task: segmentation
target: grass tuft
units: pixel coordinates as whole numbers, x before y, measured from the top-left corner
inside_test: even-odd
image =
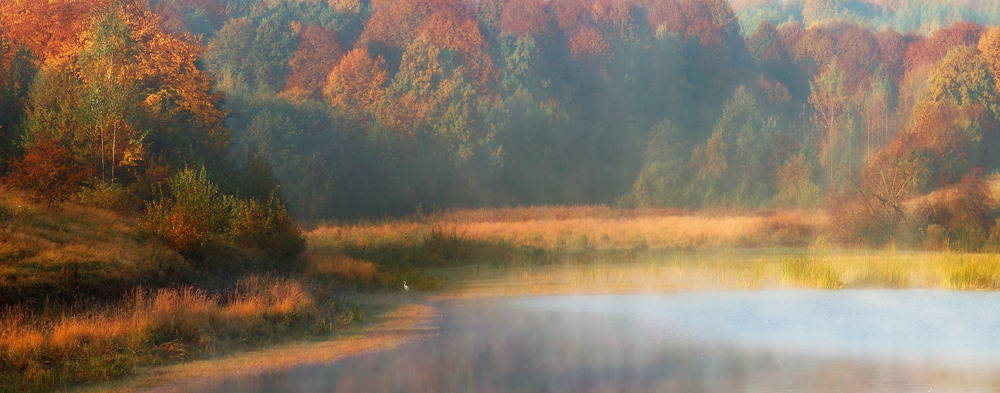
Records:
[[[1000,259],[996,256],[991,256],[987,258],[966,259],[950,258],[946,263],[942,265],[943,272],[942,277],[942,286],[949,289],[966,290],[993,290],[1000,289]]]
[[[806,258],[783,258],[781,261],[781,274],[782,282],[825,289],[838,289],[844,286],[837,271],[824,263],[816,262]]]

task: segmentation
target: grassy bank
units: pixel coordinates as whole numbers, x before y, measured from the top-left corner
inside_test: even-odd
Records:
[[[489,296],[573,293],[615,293],[784,288],[849,289],[871,288],[890,289],[1000,290],[1000,256],[983,254],[967,254],[928,252],[899,252],[891,250],[818,250],[807,248],[704,248],[687,250],[669,249],[651,249],[636,253],[617,251],[564,252],[549,255],[545,263],[489,263],[430,270],[431,274],[448,283],[448,290],[441,296]]]
[[[445,280],[438,274],[428,274],[429,270],[482,264],[504,267],[560,264],[568,259],[594,261],[621,254],[631,259],[647,250],[722,247],[759,247],[804,246],[814,242],[827,224],[826,216],[816,213],[786,212],[749,213],[745,214],[695,213],[672,210],[623,210],[597,206],[531,207],[452,211],[404,219],[373,222],[326,223],[308,232],[309,250],[306,254],[309,268],[327,275],[350,281],[363,288],[399,288],[405,279],[411,287],[424,290],[440,288]]]
[[[305,273],[301,260],[277,261],[258,251],[229,246],[213,249],[196,259],[185,258],[143,231],[134,215],[68,203],[52,205],[32,203],[18,193],[0,188],[0,392],[52,391],[124,378],[143,368],[206,358],[306,337],[326,336],[363,316],[363,311],[340,300],[339,283]]]
[[[137,286],[153,287],[164,286],[194,278],[193,267],[175,252],[138,231],[135,217],[107,210],[67,204],[52,206],[29,203],[19,194],[0,188],[0,305],[25,305],[30,308],[36,308],[47,303],[67,303],[85,300],[119,299]]]
[[[0,324],[6,328],[0,333],[0,364],[6,365],[0,375],[0,391],[18,392],[33,391],[50,391],[84,383],[110,381],[131,375],[140,367],[173,363],[264,346],[293,337],[324,335],[343,327],[359,316],[356,309],[330,310],[336,303],[315,298],[309,289],[297,280],[252,276],[238,282],[231,291],[216,296],[192,287],[140,292],[110,307],[70,312],[36,311],[14,307],[5,309],[0,317]]]

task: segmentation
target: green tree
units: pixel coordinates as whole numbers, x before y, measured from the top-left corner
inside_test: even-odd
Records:
[[[685,146],[682,133],[667,119],[650,129],[650,136],[647,144],[643,166],[632,187],[632,205],[639,208],[658,207],[676,207],[685,205],[683,189],[687,177],[686,164],[689,151]]]
[[[116,169],[122,166],[134,166],[144,157],[145,117],[145,109],[139,105],[143,100],[137,81],[136,61],[142,50],[133,37],[129,26],[122,18],[121,10],[113,10],[101,15],[94,23],[92,30],[93,37],[89,46],[79,54],[77,65],[85,87],[82,99],[85,124],[83,128],[91,130],[88,135],[75,137],[78,143],[86,141],[91,155],[95,155],[99,164],[95,165],[102,179],[116,181]]]
[[[810,84],[809,102],[812,108],[815,144],[819,153],[819,162],[824,171],[826,184],[829,190],[846,187],[849,180],[854,178],[854,171],[863,158],[860,144],[863,133],[861,129],[862,123],[856,113],[856,106],[845,86],[844,76],[835,62],[831,62],[822,73],[818,74]]]
[[[0,30],[0,175],[8,171],[8,159],[14,157],[20,149],[23,137],[23,120],[31,84],[37,73],[31,53],[26,49],[22,48],[18,49],[11,48],[4,39],[2,30]]]
[[[248,84],[256,89],[261,89],[269,93],[279,92],[283,87],[286,76],[290,69],[289,60],[294,53],[296,41],[295,37],[288,28],[288,21],[283,20],[277,15],[272,14],[268,19],[260,20],[245,18],[238,18],[228,21],[209,43],[204,58],[209,70],[218,75],[227,75]]]
[[[777,120],[772,117],[765,118],[760,112],[756,99],[745,87],[740,86],[726,104],[722,114],[715,124],[712,135],[705,143],[694,150],[692,164],[697,170],[692,186],[694,192],[704,195],[703,201],[707,203],[751,207],[760,206],[771,201],[775,190],[770,182],[776,163],[773,156],[774,142],[778,136]]]

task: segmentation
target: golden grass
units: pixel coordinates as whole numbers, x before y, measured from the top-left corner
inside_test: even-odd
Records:
[[[781,261],[781,278],[784,283],[828,289],[838,289],[844,286],[841,280],[840,273],[824,262],[811,260],[804,258],[783,258]]]
[[[55,349],[74,349],[82,345],[119,339],[131,334],[140,334],[152,325],[150,319],[144,315],[135,314],[131,316],[127,315],[109,315],[97,314],[95,315],[73,316],[63,316],[55,324],[48,338],[48,344]]]
[[[0,304],[14,304],[27,301],[41,303],[47,299],[68,301],[86,297],[123,296],[132,290],[132,286],[166,270],[175,275],[185,269],[186,264],[178,254],[162,245],[145,237],[138,228],[134,217],[106,210],[67,204],[48,206],[27,203],[21,194],[0,186],[0,261],[4,265],[0,275]],[[50,291],[54,282],[58,286],[57,294]]]
[[[310,245],[315,248],[392,243],[414,244],[435,231],[453,233],[465,239],[508,242],[514,246],[525,246],[545,248],[656,248],[729,245],[740,244],[763,245],[780,244],[790,236],[797,242],[806,244],[812,240],[810,233],[818,233],[829,221],[823,214],[792,211],[755,214],[696,214],[673,210],[619,210],[606,207],[583,206],[579,207],[538,207],[468,210],[448,212],[433,216],[407,220],[388,221],[372,224],[332,224],[321,226],[307,233]]]
[[[257,373],[285,369],[304,364],[325,364],[347,357],[395,347],[421,336],[434,334],[435,329],[430,323],[435,315],[435,309],[425,304],[405,304],[381,314],[370,323],[344,332],[345,334],[319,341],[310,340],[280,345],[274,347],[210,359],[201,360],[151,369],[141,373],[138,377],[119,386],[95,389],[94,392],[121,391],[174,391],[170,388],[179,381],[224,377],[238,374]]]
[[[253,276],[242,280],[238,284],[234,295],[227,306],[223,307],[223,314],[230,317],[234,316],[244,318],[265,315],[271,316],[294,315],[308,312],[313,308],[314,304],[312,297],[303,285],[298,281],[287,279],[265,278],[257,276]]]
[[[299,281],[283,278],[252,276],[238,282],[234,289],[224,296],[215,296],[194,288],[163,289],[150,293],[139,292],[110,308],[74,314],[52,315],[35,314],[21,308],[7,308],[0,315],[0,364],[8,365],[8,369],[0,369],[0,380],[16,391],[48,390],[66,384],[116,379],[131,373],[137,365],[167,362],[206,351],[213,352],[221,345],[257,345],[257,341],[283,340],[326,327],[335,328],[343,316],[322,314],[308,289]],[[0,386],[0,391],[6,391],[8,386]],[[227,340],[235,340],[233,344],[225,344]]]
[[[448,279],[453,290],[448,296],[477,296],[561,293],[650,292],[701,290],[723,290],[739,288],[814,288],[823,289],[862,288],[921,288],[975,290],[1000,290],[1000,256],[981,254],[969,254],[884,250],[804,248],[723,248],[648,250],[637,255],[625,252],[607,252],[583,263],[577,255],[565,254],[544,265],[482,265],[441,269],[434,273]]]
[[[994,254],[982,255],[972,258],[964,257],[960,255],[945,253],[939,263],[941,282],[942,287],[950,289],[965,290],[995,290],[1000,289],[1000,256]]]
[[[45,341],[45,337],[38,327],[27,320],[26,311],[14,308],[10,308],[5,310],[0,316],[0,326],[4,326],[0,331],[0,352],[8,351],[19,353],[25,353],[34,352],[43,345]]]
[[[356,280],[366,283],[370,283],[376,278],[377,268],[373,262],[357,259],[337,252],[325,251],[310,251],[303,255],[308,267],[315,273],[343,278],[349,280]]]

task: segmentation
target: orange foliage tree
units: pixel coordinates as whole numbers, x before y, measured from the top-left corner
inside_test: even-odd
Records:
[[[0,27],[11,42],[24,47],[34,53],[48,66],[54,66],[72,61],[76,54],[85,44],[90,34],[89,14],[94,10],[106,8],[112,0],[77,1],[71,0],[38,1],[34,0],[11,0],[0,2]]]
[[[56,139],[69,143],[75,154],[87,158],[103,177],[115,180],[118,168],[132,168],[141,173],[144,161],[152,162],[150,155],[168,155],[175,161],[183,158],[170,146],[176,143],[190,146],[203,157],[218,154],[228,143],[230,135],[222,123],[225,115],[218,107],[219,95],[213,92],[212,79],[195,66],[203,47],[198,39],[189,35],[178,36],[165,32],[161,27],[160,19],[138,0],[113,0],[93,3],[79,2],[56,9],[56,15],[41,15],[42,19],[60,16],[59,10],[88,4],[89,8],[72,15],[75,21],[59,20],[69,26],[86,26],[74,51],[51,54],[41,60],[45,65],[33,88],[26,124],[28,142]],[[51,7],[62,4],[54,0]],[[44,50],[50,44],[39,44]]]
[[[509,0],[500,16],[500,32],[513,35],[520,37],[528,35],[532,35],[537,39],[548,33],[552,19],[551,11],[547,1],[540,0]]]
[[[988,62],[990,70],[993,76],[995,85],[1000,85],[1000,27],[991,27],[984,32],[977,45],[977,49],[982,53],[984,59]]]
[[[374,10],[366,25],[365,30],[360,39],[361,44],[373,43],[399,49],[405,49],[415,40],[421,37],[436,46],[454,51],[461,56],[468,77],[476,82],[483,89],[493,80],[493,66],[492,59],[489,55],[489,46],[480,29],[474,13],[470,5],[454,0],[382,0],[373,2],[372,6]]]
[[[58,141],[49,139],[38,141],[20,157],[15,159],[10,163],[12,171],[4,180],[13,186],[29,191],[32,198],[36,200],[51,203],[62,201],[74,193],[88,180],[93,176],[92,168],[78,159],[69,148],[62,146]]]
[[[364,117],[371,116],[385,95],[384,89],[388,79],[385,59],[381,56],[373,58],[369,53],[366,47],[362,46],[347,53],[333,69],[328,76],[324,94],[332,107],[340,110],[343,114],[356,117]]]
[[[323,88],[331,70],[343,54],[344,50],[335,32],[325,27],[314,25],[308,25],[303,28],[300,34],[297,48],[289,62],[290,70],[285,82],[285,94],[300,98],[318,99],[322,96]]]

